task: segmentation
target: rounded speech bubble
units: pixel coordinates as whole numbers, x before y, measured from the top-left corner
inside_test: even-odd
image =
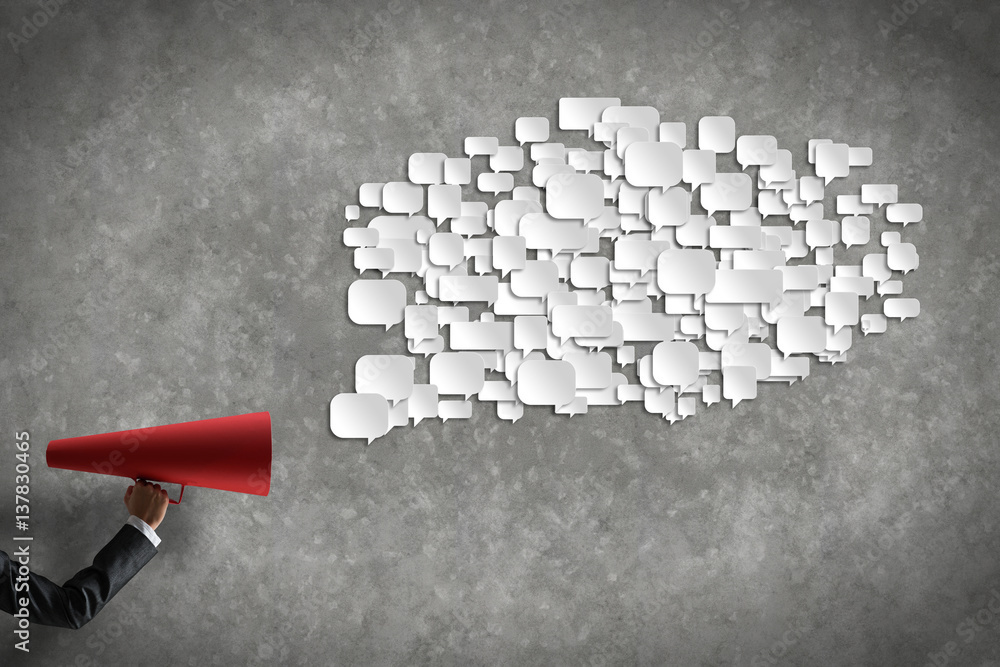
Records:
[[[386,330],[403,320],[406,303],[406,288],[401,282],[394,280],[355,280],[348,289],[348,315],[353,323],[365,325],[384,325]]]
[[[369,444],[389,431],[389,404],[383,396],[373,393],[369,394],[345,393],[333,397],[330,403],[330,428],[334,435],[341,438],[365,438]]]

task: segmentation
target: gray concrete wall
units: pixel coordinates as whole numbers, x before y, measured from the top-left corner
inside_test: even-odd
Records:
[[[191,487],[162,523],[160,553],[98,618],[80,631],[33,630],[31,665],[179,664],[842,665],[1000,665],[1000,624],[987,605],[999,587],[997,311],[1000,235],[997,219],[998,5],[981,0],[910,0],[911,16],[889,2],[760,0],[638,3],[402,3],[274,3],[175,3],[68,2],[34,34],[22,21],[42,10],[33,2],[5,2],[0,17],[5,39],[0,48],[0,289],[0,412],[3,416],[0,542],[12,548],[13,432],[31,431],[34,567],[60,580],[83,566],[125,519],[121,480],[45,468],[44,444],[54,438],[264,410],[273,417],[275,478],[268,498]],[[808,138],[832,138],[875,150],[865,181],[899,183],[901,197],[924,205],[924,221],[906,231],[921,253],[921,267],[906,279],[906,293],[921,298],[921,317],[855,342],[847,364],[819,365],[802,384],[765,386],[754,401],[713,407],[671,427],[634,404],[568,419],[536,407],[513,426],[478,404],[471,419],[395,430],[370,446],[334,439],[327,424],[330,397],[353,388],[353,363],[362,353],[405,353],[403,334],[355,326],[346,319],[346,290],[356,273],[341,239],[344,206],[355,202],[360,183],[404,178],[408,154],[424,150],[459,155],[466,135],[493,135],[510,142],[518,115],[555,115],[560,96],[614,95],[693,125],[703,115],[733,115],[739,132],[773,134],[803,162]],[[5,629],[0,661],[22,661]],[[698,36],[725,8],[723,28]]]

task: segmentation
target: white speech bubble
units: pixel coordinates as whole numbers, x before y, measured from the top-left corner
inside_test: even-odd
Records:
[[[815,168],[817,176],[822,177],[827,185],[835,178],[848,176],[850,169],[849,148],[848,144],[834,143],[816,145],[816,159]]]
[[[391,272],[416,274],[422,271],[424,256],[423,247],[414,240],[408,239],[386,238],[379,240],[379,247],[391,249],[393,254],[393,261]]]
[[[462,236],[456,233],[435,233],[428,239],[428,253],[429,261],[436,265],[454,268],[467,259],[465,253],[465,242]]]
[[[700,149],[713,151],[723,154],[732,152],[735,147],[736,138],[735,121],[729,116],[709,116],[700,119],[698,127],[698,145]]]
[[[603,110],[601,118],[602,122],[617,123],[626,123],[631,126],[645,129],[649,138],[657,137],[660,119],[659,111],[655,107],[649,106],[622,106],[614,105]]]
[[[446,184],[459,185],[465,185],[471,183],[471,159],[467,158],[447,158],[444,163],[444,181]]]
[[[579,172],[603,172],[605,151],[588,151],[581,149],[569,149],[567,153],[567,163]]]
[[[768,186],[779,183],[784,183],[789,181],[793,178],[795,173],[792,167],[792,156],[791,151],[784,149],[778,149],[775,154],[775,160],[770,164],[761,166],[759,172],[759,177]]]
[[[417,240],[418,235],[428,236],[435,231],[435,224],[428,218],[420,216],[387,215],[389,216],[377,216],[369,223],[368,228],[377,230],[379,235],[380,243],[386,239],[400,239]]]
[[[873,150],[869,147],[849,147],[849,164],[851,167],[858,166],[871,166],[873,159]]]
[[[555,263],[549,260],[526,260],[524,268],[510,271],[510,288],[514,295],[521,297],[544,297],[552,291],[557,289],[559,284],[558,267]]]
[[[901,280],[887,280],[879,285],[877,290],[880,296],[901,294],[903,289],[903,285]]]
[[[610,336],[613,331],[612,325],[613,321],[611,308],[607,306],[571,305],[559,305],[552,309],[552,333],[563,341],[576,337],[595,338]]]
[[[723,369],[727,367],[752,367],[755,371],[755,381],[766,380],[771,375],[772,349],[767,343],[740,343],[728,343],[723,345],[721,353],[721,365]]]
[[[628,127],[628,123],[621,123],[599,122],[594,124],[594,140],[603,143],[609,148],[615,148],[617,140],[617,132],[624,127]]]
[[[653,226],[658,229],[665,226],[671,226],[676,227],[684,225],[689,222],[691,215],[691,193],[683,187],[671,187],[664,190],[650,189],[646,195],[646,217]]]
[[[499,146],[497,137],[467,137],[464,142],[464,152],[470,157],[481,155],[491,156],[497,152]]]
[[[522,362],[517,371],[517,387],[518,399],[526,405],[545,405],[560,407],[568,404],[575,398],[576,383],[574,366],[568,362],[559,360],[530,360]]]
[[[570,281],[577,289],[602,289],[610,285],[610,261],[605,257],[580,256],[574,259],[570,265]]]
[[[428,216],[435,219],[439,225],[445,220],[461,217],[461,185],[429,185],[427,203],[428,209]]]
[[[574,366],[575,376],[575,384],[577,389],[602,389],[608,387],[612,381],[612,360],[610,355],[604,351],[595,354],[587,353],[569,353],[562,359]]]
[[[472,405],[471,401],[447,400],[441,400],[438,405],[438,417],[446,422],[452,419],[467,419],[471,418],[472,410]]]
[[[661,253],[672,248],[673,244],[669,241],[659,241],[623,237],[614,241],[614,260],[613,265],[616,271],[620,272],[625,271],[640,272],[632,283],[641,281],[646,274],[657,269],[658,258]]]
[[[360,218],[360,207],[357,205],[349,205],[345,207],[345,219],[350,222],[356,220]]]
[[[355,248],[354,253],[354,266],[359,272],[363,273],[369,269],[374,269],[382,272],[383,277],[392,270],[393,263],[395,262],[395,256],[391,248]]]
[[[394,280],[355,280],[348,289],[348,315],[352,322],[363,325],[383,325],[387,329],[403,320],[406,301],[406,288],[401,282]]]
[[[467,350],[501,350],[505,352],[513,350],[514,330],[512,322],[482,321],[478,322],[457,322],[450,325],[449,330],[450,336],[449,341],[451,349],[456,351]]]
[[[689,249],[665,250],[657,256],[657,284],[665,294],[688,294],[698,296],[710,292],[715,286],[717,260],[713,252],[708,250]]]
[[[611,321],[612,333],[606,336],[590,337],[579,337],[572,339],[576,344],[582,348],[593,348],[599,351],[609,347],[616,348],[620,348],[625,344],[624,333],[624,329],[619,322]]]
[[[587,244],[590,237],[586,226],[581,222],[574,220],[564,220],[556,219],[544,213],[527,213],[521,217],[518,227],[518,234],[525,239],[526,248],[530,249],[551,251],[553,255],[568,251],[581,251]]]
[[[477,180],[477,188],[482,192],[497,195],[502,192],[509,192],[514,188],[514,183],[512,174],[505,172],[501,173],[493,172],[483,172],[478,175]]]
[[[783,277],[780,270],[729,270],[721,269],[716,272],[716,280],[713,289],[707,293],[705,297],[708,302],[717,303],[753,303],[776,304],[781,300],[783,289]]]
[[[872,204],[880,207],[886,204],[895,204],[898,200],[898,187],[894,184],[863,184],[861,188],[861,201],[867,204]]]
[[[359,188],[359,201],[360,205],[369,208],[382,208],[382,194],[385,183],[364,183]]]
[[[689,342],[664,341],[659,343],[654,347],[652,357],[652,374],[655,381],[662,386],[675,386],[682,390],[698,380],[699,372],[699,352],[697,346]]]
[[[862,275],[875,279],[879,284],[891,278],[891,269],[889,269],[886,254],[876,254],[872,253],[865,256],[862,261]]]
[[[602,179],[595,174],[561,173],[552,176],[546,183],[546,211],[551,217],[564,220],[575,219],[587,221],[602,215],[604,207],[604,188]]]
[[[823,200],[825,195],[825,185],[823,179],[819,177],[805,176],[798,179],[798,196],[801,201],[808,204]]]
[[[372,247],[378,245],[379,239],[379,233],[377,229],[371,228],[345,228],[343,235],[343,239],[346,246],[355,248]]]
[[[834,327],[834,334],[845,326],[853,326],[859,322],[859,300],[858,295],[848,292],[828,292],[824,298],[824,315],[826,324]]]
[[[683,150],[682,159],[682,180],[691,186],[692,191],[700,185],[713,182],[716,176],[716,152],[709,150]]]
[[[422,209],[424,201],[424,190],[422,186],[414,183],[406,182],[389,182],[384,185],[382,195],[382,206],[388,213],[401,213],[414,214]]]
[[[735,250],[733,253],[732,268],[737,269],[773,269],[780,266],[784,266],[785,262],[784,254],[779,250],[775,251],[753,250]]]
[[[716,211],[742,211],[750,207],[753,203],[752,180],[747,174],[739,173],[719,173],[713,182],[702,186],[700,193],[701,204],[711,217]]]
[[[919,258],[914,245],[910,243],[892,243],[887,248],[887,265],[890,269],[904,272],[904,274],[919,267]]]
[[[806,226],[806,243],[810,248],[825,247],[831,247],[840,241],[840,235],[839,222],[832,220],[819,219],[821,220],[808,220]]]
[[[751,165],[758,166],[773,165],[777,159],[777,142],[774,136],[768,135],[743,135],[738,138],[736,145],[737,161],[744,170]]]
[[[475,215],[463,215],[451,222],[451,228],[453,232],[460,234],[466,237],[486,235],[488,228],[485,215],[481,216]]]
[[[408,178],[412,183],[428,185],[442,183],[444,178],[444,163],[447,157],[444,153],[416,153],[411,155],[408,161]]]
[[[625,152],[625,178],[628,183],[637,187],[652,187],[667,188],[679,183],[683,174],[683,161],[682,150],[675,144],[667,142],[637,142],[629,145]]]
[[[537,187],[541,188],[546,187],[548,183],[552,178],[568,174],[575,174],[576,170],[570,165],[561,162],[557,163],[545,163],[534,166],[532,170],[532,184]]]
[[[664,122],[659,124],[659,141],[673,143],[682,149],[686,147],[686,124],[683,122]]]
[[[866,314],[861,316],[861,328],[864,335],[871,333],[884,333],[887,329],[887,319],[885,315],[881,314]]]
[[[826,345],[826,325],[824,318],[816,316],[788,316],[777,320],[777,346],[787,359],[790,354],[805,353],[818,354],[824,350]]]
[[[920,304],[918,299],[912,298],[887,298],[883,304],[883,311],[886,317],[903,320],[918,316],[920,312]]]
[[[403,355],[362,355],[355,364],[355,388],[358,393],[374,393],[382,396],[393,404],[408,398],[412,392],[414,368],[414,358]]]
[[[625,152],[629,145],[640,142],[649,142],[651,138],[648,132],[645,128],[626,125],[620,128],[616,134],[615,147],[615,154],[621,159],[625,159]]]
[[[433,305],[406,305],[404,312],[404,336],[416,342],[437,337],[439,329],[438,322],[438,307]]]
[[[520,117],[515,122],[515,137],[521,145],[530,142],[547,142],[550,134],[549,121],[548,117]]]
[[[498,293],[498,278],[493,276],[444,275],[439,279],[439,300],[455,303],[462,302],[485,302],[492,305],[497,299]]]
[[[533,316],[523,315],[514,317],[514,347],[527,354],[535,350],[545,349],[548,335],[548,318],[544,316]]]
[[[866,245],[870,240],[870,236],[871,226],[869,218],[862,216],[845,216],[841,222],[841,241],[849,248],[853,245]]]
[[[714,225],[709,228],[709,244],[712,248],[727,249],[739,249],[758,250],[762,249],[764,238],[764,232],[761,227]]]
[[[704,309],[704,323],[710,330],[723,331],[730,335],[737,331],[747,323],[747,318],[742,304],[726,304],[706,303]]]
[[[849,292],[859,297],[863,296],[867,299],[874,295],[875,288],[873,279],[865,276],[835,276],[830,279],[830,292]]]
[[[558,127],[563,130],[586,130],[589,137],[592,133],[594,125],[602,120],[602,115],[605,109],[615,106],[620,106],[621,102],[620,98],[560,98],[558,108]]]
[[[333,397],[330,403],[330,428],[334,435],[340,438],[365,438],[369,444],[377,438],[387,433],[389,429],[389,404],[383,396],[376,394],[343,393]]]
[[[493,266],[501,271],[504,277],[512,270],[519,270],[525,268],[526,258],[526,240],[520,236],[497,236],[492,239]]]
[[[757,208],[762,218],[765,219],[771,215],[788,215],[789,208],[780,192],[770,191],[765,190],[758,193],[758,197]]]
[[[498,172],[515,172],[521,170],[524,164],[524,156],[523,149],[519,146],[499,146],[496,153],[489,157],[489,165],[491,170]]]
[[[874,209],[874,205],[864,203],[860,195],[854,194],[850,195],[838,195],[836,199],[836,209],[838,214],[845,215],[867,215],[873,213]]]
[[[418,425],[422,419],[438,417],[438,391],[436,386],[427,384],[414,384],[412,394],[407,400],[407,414],[408,418],[413,420],[414,426]]]
[[[923,212],[921,204],[909,203],[897,203],[886,206],[886,218],[889,222],[898,223],[905,225],[921,221],[923,217]]]
[[[462,395],[467,399],[481,390],[485,379],[485,365],[482,356],[475,352],[441,352],[431,357],[429,365],[429,383],[437,387],[439,394],[452,395]]]
[[[751,366],[727,366],[722,369],[723,383],[723,397],[731,401],[734,408],[742,401],[755,399],[757,394],[756,369]]]

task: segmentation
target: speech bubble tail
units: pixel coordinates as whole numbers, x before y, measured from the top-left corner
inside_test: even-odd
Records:
[[[413,418],[413,425],[414,427],[418,425],[423,419],[424,418],[418,416]]]
[[[832,176],[826,176],[824,177],[825,181],[825,185],[829,185],[829,183],[835,178]]]
[[[735,408],[741,401],[742,403],[742,399],[738,398],[734,398],[733,400],[732,398],[732,408]]]

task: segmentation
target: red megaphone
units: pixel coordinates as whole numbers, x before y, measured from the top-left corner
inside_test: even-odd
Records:
[[[268,411],[248,414],[50,441],[46,451],[46,463],[51,467],[177,484],[182,485],[180,497],[170,503],[179,505],[185,486],[190,485],[265,496],[269,494],[272,443],[270,417]]]

